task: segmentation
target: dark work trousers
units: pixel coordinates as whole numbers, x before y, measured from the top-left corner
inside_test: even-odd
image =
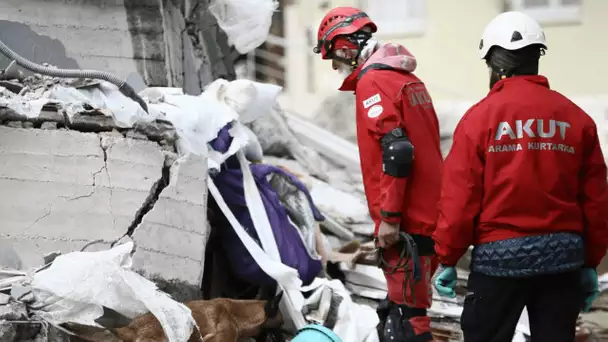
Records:
[[[573,342],[575,337],[576,321],[582,306],[583,299],[580,282],[580,275],[579,271],[558,274],[535,276],[527,278],[507,278],[487,276],[479,273],[471,272],[468,281],[468,294],[465,299],[461,322],[465,342],[511,342],[519,319],[524,308],[528,309],[531,337],[531,342]]]

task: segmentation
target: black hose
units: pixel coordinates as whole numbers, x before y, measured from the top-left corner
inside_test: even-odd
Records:
[[[397,272],[401,269],[404,273],[404,278],[402,292],[404,300],[406,300],[407,287],[409,286],[412,299],[414,306],[416,302],[415,289],[414,283],[421,280],[422,270],[420,257],[418,251],[418,247],[412,236],[404,232],[400,232],[400,240],[396,246],[400,251],[399,257],[395,265],[389,265],[383,257],[384,252],[384,248],[378,248],[377,255],[378,263],[378,267],[382,269],[385,274],[393,274]],[[408,267],[410,260],[412,264],[411,267]],[[410,277],[414,279],[414,282],[410,281]]]
[[[84,78],[104,80],[117,86],[119,90],[122,94],[136,102],[147,112],[149,111],[147,105],[140,96],[136,93],[134,89],[123,80],[110,73],[92,70],[66,69],[60,69],[37,64],[19,55],[12,50],[0,40],[0,52],[10,59],[15,61],[17,64],[26,69],[39,74],[55,77],[66,78]]]

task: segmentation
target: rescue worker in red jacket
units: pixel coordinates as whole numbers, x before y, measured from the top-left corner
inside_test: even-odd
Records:
[[[607,170],[594,121],[580,108],[561,94],[550,89],[548,79],[538,74],[539,60],[547,48],[544,31],[534,19],[519,12],[507,12],[499,15],[487,25],[479,46],[480,57],[485,60],[491,74],[489,94],[466,113],[455,129],[452,148],[445,162],[437,230],[434,235],[435,247],[441,266],[434,278],[434,284],[440,294],[453,297],[456,280],[455,266],[460,257],[473,245],[468,285],[461,322],[465,342],[510,342],[522,311],[526,306],[533,341],[574,342],[576,322],[580,311],[589,309],[598,292],[598,280],[596,268],[608,249],[608,199]]]
[[[437,204],[439,200],[442,164],[438,121],[431,99],[423,82],[414,75],[416,60],[412,54],[402,46],[394,44],[381,44],[371,36],[378,28],[363,11],[351,7],[336,7],[323,18],[318,31],[318,44],[314,51],[326,59],[331,59],[333,68],[345,77],[340,91],[355,91],[357,136],[363,180],[370,213],[376,227],[377,242],[382,252],[383,265],[388,287],[388,297],[378,311],[380,317],[379,334],[388,341],[431,341],[430,321],[425,312],[431,305],[432,290],[431,278],[436,266],[432,237],[438,213]]]

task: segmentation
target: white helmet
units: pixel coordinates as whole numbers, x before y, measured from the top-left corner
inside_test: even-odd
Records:
[[[543,30],[539,23],[531,17],[520,12],[511,11],[502,13],[495,17],[486,27],[479,45],[479,54],[481,59],[485,59],[491,47],[498,46],[508,50],[517,50],[533,44],[539,44],[545,49],[547,49],[545,35]]]

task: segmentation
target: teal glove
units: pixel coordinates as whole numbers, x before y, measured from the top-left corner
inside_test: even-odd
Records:
[[[457,272],[455,267],[444,267],[442,264],[437,270],[434,277],[433,281],[433,285],[437,291],[441,296],[452,298],[456,298],[455,288],[457,280]]]
[[[598,275],[596,270],[591,268],[585,268],[581,270],[581,285],[583,293],[584,298],[583,309],[582,307],[583,312],[590,312],[593,302],[599,295],[599,288]]]

